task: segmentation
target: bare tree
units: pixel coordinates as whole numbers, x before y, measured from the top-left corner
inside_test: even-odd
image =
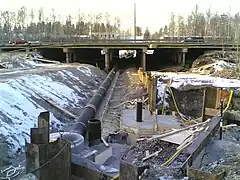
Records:
[[[206,19],[205,34],[207,36],[209,36],[211,32],[210,31],[210,23],[211,17],[212,15],[210,7],[206,12]]]
[[[21,7],[21,8],[18,12],[18,22],[22,29],[22,31],[25,31],[25,27],[26,29],[25,24],[27,16],[27,11],[26,7]]]
[[[171,18],[169,26],[169,36],[174,36],[175,34],[176,28],[175,15],[174,13],[171,13]]]
[[[144,33],[144,39],[149,39],[151,35],[149,29],[147,27]]]
[[[184,36],[185,34],[185,30],[184,17],[182,16],[178,16],[178,36]]]

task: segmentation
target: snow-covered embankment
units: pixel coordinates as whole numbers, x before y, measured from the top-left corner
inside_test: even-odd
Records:
[[[22,152],[25,144],[25,139],[29,141],[30,128],[35,127],[39,113],[46,110],[51,110],[51,118],[52,128],[62,128],[69,122],[67,117],[64,116],[46,102],[41,97],[47,98],[53,101],[61,107],[66,109],[74,114],[78,115],[81,109],[88,101],[95,91],[99,86],[106,76],[106,74],[100,70],[90,65],[78,65],[75,67],[66,67],[62,69],[58,69],[34,74],[30,74],[8,80],[0,79],[0,150],[1,148],[0,157],[0,164],[5,164],[18,153]]]

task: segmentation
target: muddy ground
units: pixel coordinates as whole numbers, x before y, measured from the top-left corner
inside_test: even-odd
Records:
[[[143,94],[146,94],[146,90],[139,81],[137,70],[136,68],[128,68],[130,69],[121,70],[115,87],[111,98],[109,102],[109,106],[108,109],[104,115],[102,119],[103,128],[102,131],[103,135],[105,136],[112,132],[119,131],[120,121],[120,119],[122,115],[122,111],[125,107],[124,106],[124,102],[135,99],[136,98],[141,98]]]
[[[216,135],[206,147],[201,154],[201,158],[200,162],[197,162],[197,164],[201,170],[213,173],[218,173],[223,171],[226,172],[225,180],[236,180],[240,179],[240,155],[239,151],[240,147],[240,128],[239,126],[237,127],[230,127],[226,130],[223,133],[223,138],[221,141],[219,138],[219,134]]]

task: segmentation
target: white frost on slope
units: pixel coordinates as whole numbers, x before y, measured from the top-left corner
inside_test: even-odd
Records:
[[[39,105],[30,98],[33,97],[40,99],[39,94],[52,100],[62,107],[69,106],[72,104],[76,104],[84,99],[76,94],[73,89],[70,88],[62,83],[58,82],[54,82],[51,78],[47,76],[33,75],[29,75],[5,82],[0,84],[0,133],[6,137],[8,142],[12,145],[11,149],[12,153],[16,152],[18,148],[22,148],[25,144],[25,139],[29,139],[30,128],[34,127],[37,122],[37,118],[40,112],[45,111],[45,109]],[[58,125],[64,125],[52,115],[51,119],[51,123]]]
[[[83,66],[85,67],[78,68],[79,71],[84,73],[88,76],[90,77],[93,76],[91,69],[89,67]]]

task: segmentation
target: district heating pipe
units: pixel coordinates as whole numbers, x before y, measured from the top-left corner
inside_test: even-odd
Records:
[[[114,67],[110,72],[97,91],[86,106],[84,108],[80,115],[76,119],[76,123],[73,129],[73,132],[81,134],[83,136],[85,136],[87,129],[88,121],[94,119],[98,108],[99,107],[104,96],[108,90],[114,77],[116,73],[116,67]]]

